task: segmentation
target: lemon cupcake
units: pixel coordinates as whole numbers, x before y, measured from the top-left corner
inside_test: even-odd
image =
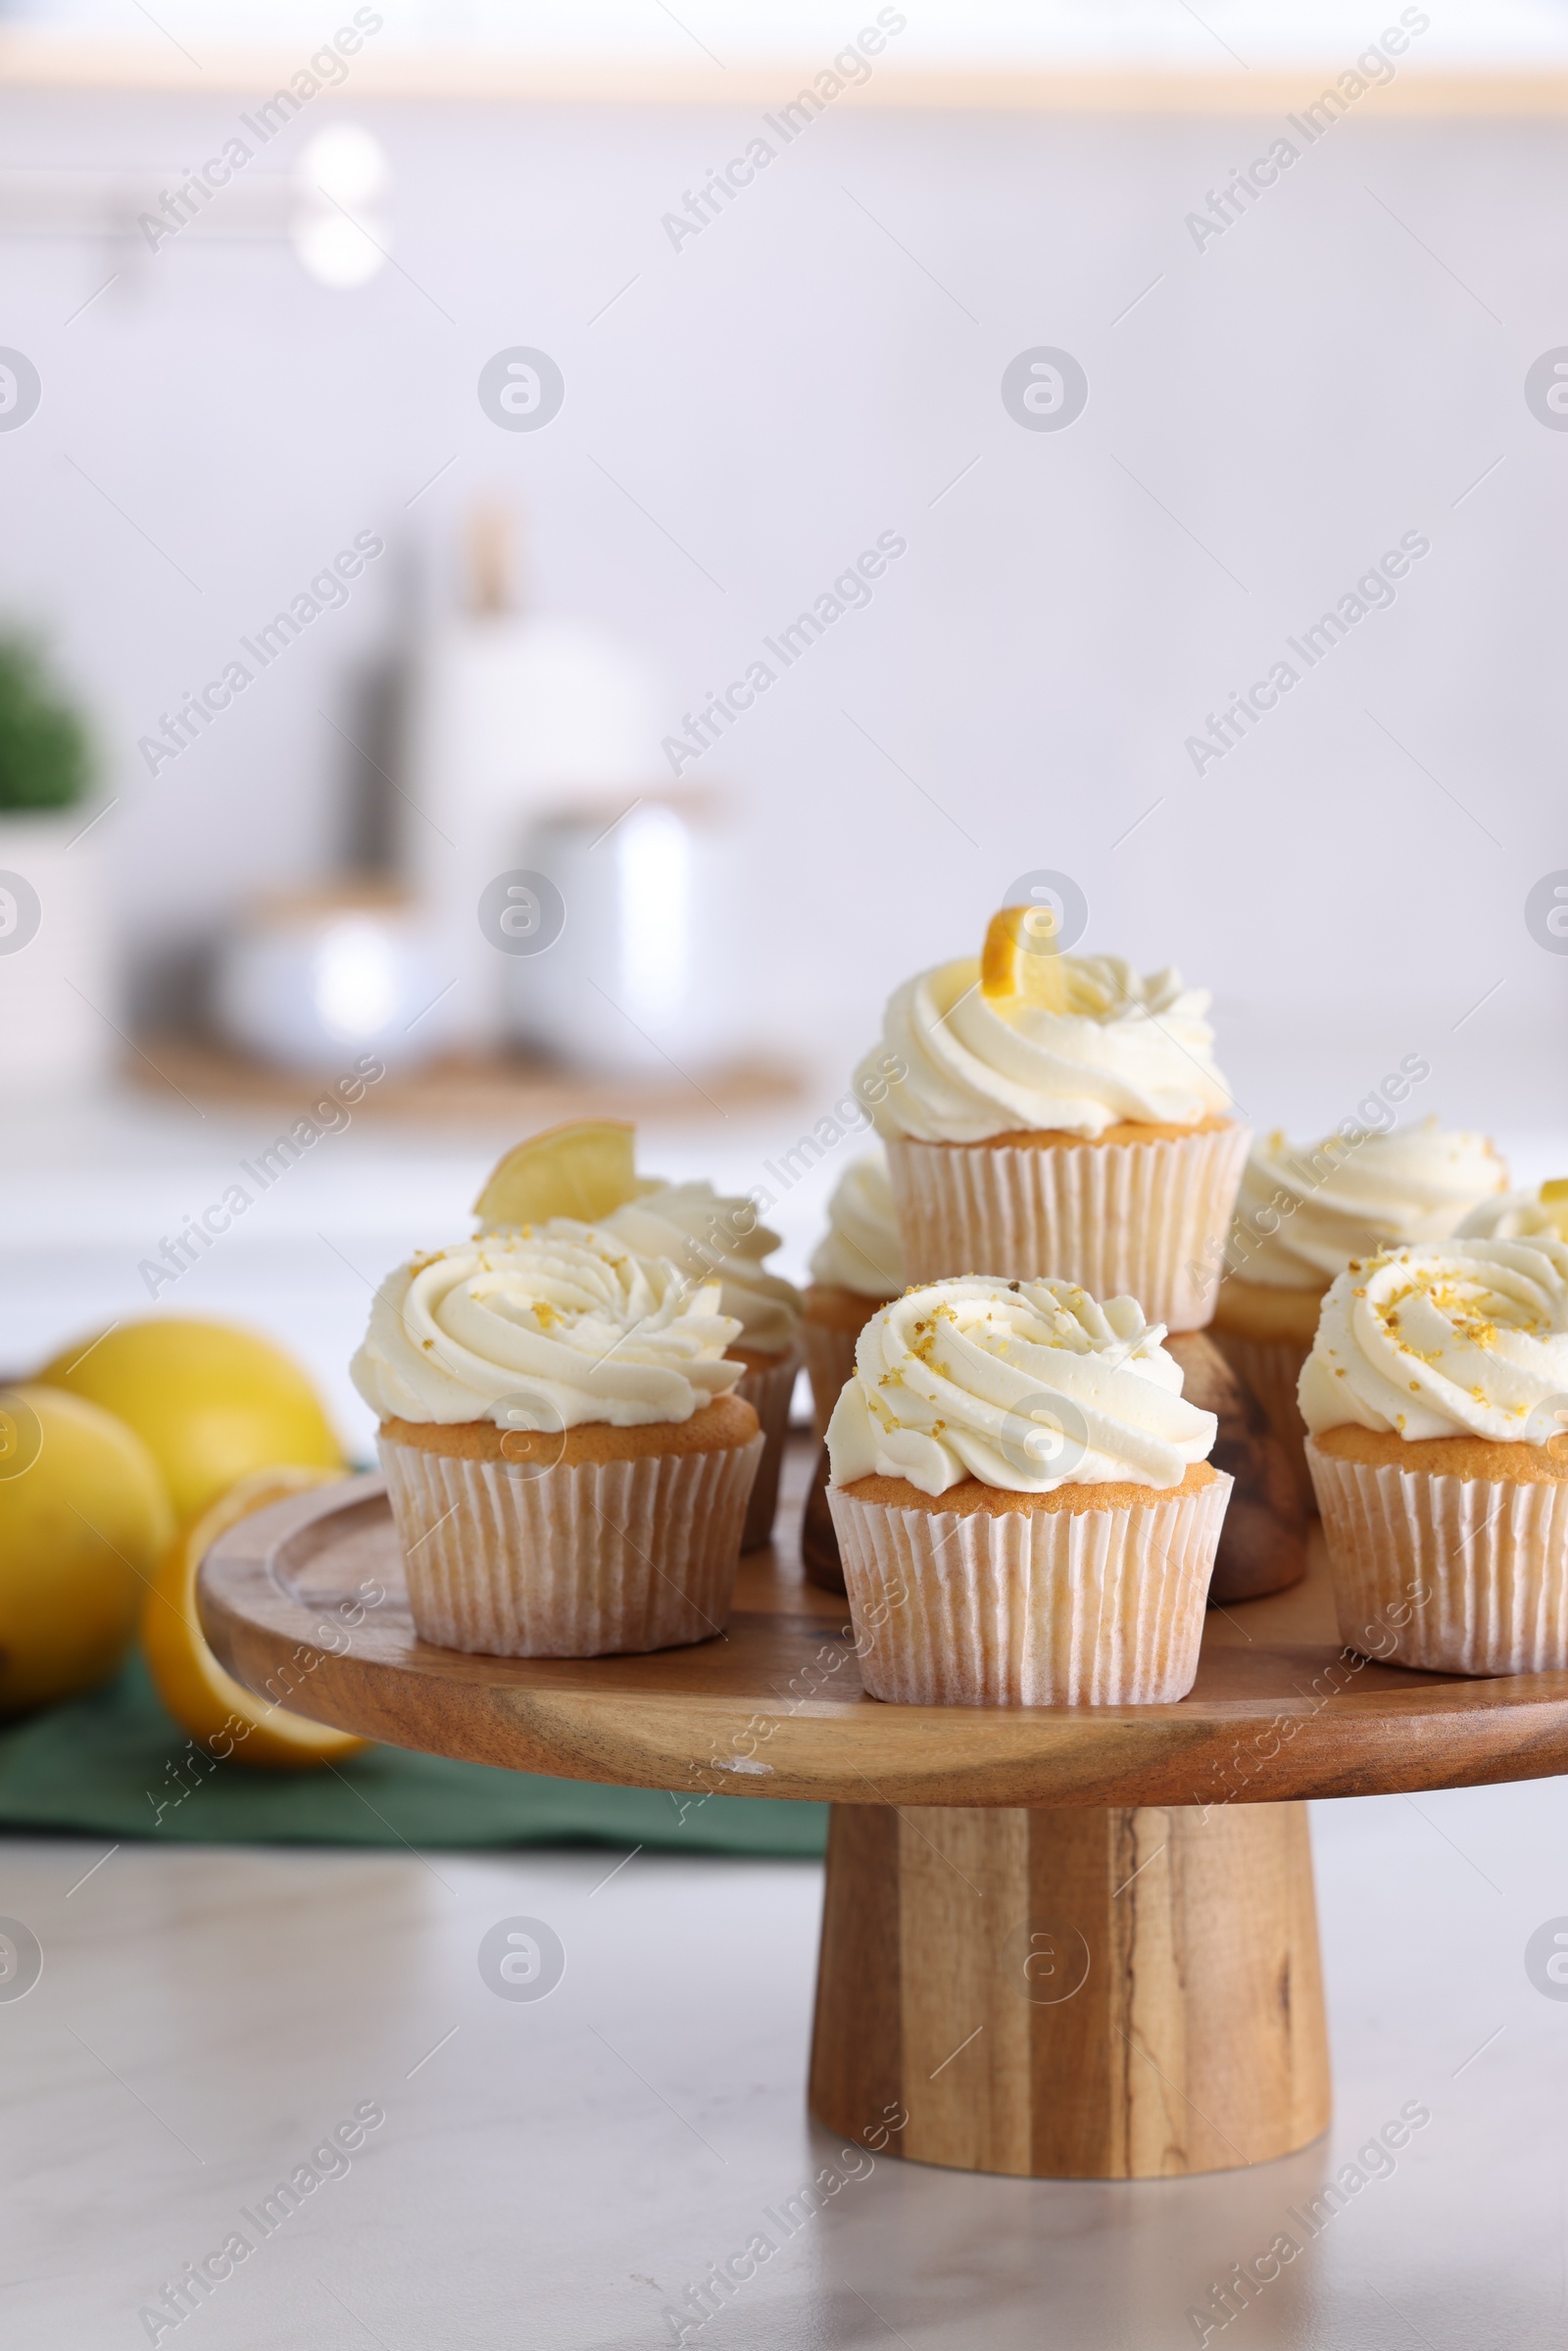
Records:
[[[1168,1329],[1198,1330],[1210,1320],[1227,1230],[1249,1140],[1211,1056],[1206,994],[1186,989],[1173,969],[1143,978],[1122,958],[1056,953],[1030,928],[1048,918],[1040,908],[1007,907],[991,921],[983,956],[945,963],[903,984],[888,1003],[882,1041],[857,1079],[893,1062],[905,1075],[887,1086],[872,1114],[886,1143],[907,1275],[919,1283],[977,1269],[1022,1279],[1067,1276],[1096,1296],[1136,1295]]]
[[[722,1629],[728,1614],[746,1507],[763,1445],[755,1411],[734,1393],[742,1370],[725,1352],[739,1326],[720,1312],[718,1284],[694,1285],[668,1263],[641,1258],[613,1234],[561,1217],[512,1234],[486,1236],[411,1260],[378,1289],[368,1335],[351,1364],[355,1387],[379,1417],[379,1450],[406,1563],[411,1609],[420,1638],[443,1646],[499,1655],[588,1656],[700,1641]]]
[[[1132,1704],[1179,1700],[1195,1680],[1206,1594],[1231,1480],[1208,1464],[1216,1418],[1183,1400],[1181,1371],[1135,1300],[1118,1297],[1102,1306],[1069,1281],[1006,1281],[969,1276],[918,1287],[873,1314],[858,1341],[856,1370],[830,1420],[831,1500],[865,1689],[883,1700],[929,1704]]]
[[[1299,1389],[1308,1465],[1316,1488],[1334,1581],[1341,1637],[1349,1647],[1403,1665],[1457,1674],[1488,1676],[1568,1669],[1568,1244],[1542,1235],[1527,1241],[1461,1239],[1356,1259],[1330,1287]]]
[[[1225,1251],[1227,1270],[1216,1301],[1213,1336],[1235,1370],[1256,1396],[1289,1453],[1303,1494],[1311,1498],[1296,1388],[1315,1337],[1323,1296],[1349,1259],[1390,1248],[1435,1242],[1453,1234],[1469,1210],[1507,1185],[1507,1167],[1485,1136],[1442,1129],[1435,1116],[1401,1130],[1360,1130],[1348,1124],[1315,1145],[1292,1146],[1278,1130],[1252,1147]]]
[[[860,1330],[878,1306],[898,1297],[906,1286],[895,1203],[882,1152],[860,1155],[844,1172],[830,1197],[828,1229],[810,1258],[811,1283],[803,1295],[803,1334],[818,1440],[822,1440],[839,1395],[855,1368],[855,1347]]]

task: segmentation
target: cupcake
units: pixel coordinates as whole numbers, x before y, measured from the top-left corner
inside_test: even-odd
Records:
[[[810,1258],[811,1283],[803,1295],[803,1333],[818,1441],[822,1439],[842,1388],[855,1369],[855,1344],[862,1327],[879,1305],[897,1298],[906,1286],[896,1210],[884,1157],[878,1152],[860,1155],[844,1171],[829,1200],[829,1228]]]
[[[1316,1333],[1323,1295],[1348,1260],[1388,1248],[1445,1240],[1478,1201],[1500,1192],[1507,1180],[1506,1166],[1484,1136],[1441,1129],[1435,1116],[1403,1130],[1367,1131],[1348,1124],[1314,1146],[1291,1146],[1278,1130],[1254,1147],[1247,1162],[1214,1316],[1215,1341],[1261,1405],[1289,1453],[1304,1495],[1311,1498],[1296,1390]]]
[[[1568,1179],[1549,1179],[1533,1191],[1503,1191],[1494,1193],[1470,1211],[1454,1229],[1457,1236],[1468,1238],[1527,1240],[1543,1237],[1568,1241]]]
[[[1352,1263],[1331,1284],[1298,1390],[1308,1459],[1323,1521],[1342,1638],[1348,1647],[1402,1665],[1454,1674],[1487,1676],[1568,1669],[1568,1244],[1544,1235],[1528,1241],[1465,1239],[1386,1251]]]
[[[615,1235],[568,1218],[417,1255],[378,1289],[367,1337],[350,1367],[357,1390],[379,1417],[379,1450],[406,1565],[411,1608],[420,1638],[442,1646],[498,1655],[584,1656],[660,1648],[703,1640],[722,1630],[729,1608],[749,1494],[763,1447],[756,1412],[735,1392],[743,1371],[725,1352],[739,1326],[720,1312],[718,1283],[695,1286],[670,1263],[639,1257]]]
[[[1231,1481],[1206,1462],[1217,1423],[1182,1398],[1182,1373],[1135,1299],[1120,1297],[1102,1306],[1073,1283],[963,1277],[915,1288],[872,1315],[858,1340],[856,1370],[830,1419],[831,1501],[865,1689],[893,1702],[978,1705],[1134,1704],[1179,1700],[1196,1676],[1206,1592]]]
[[[720,1311],[738,1326],[727,1352],[743,1369],[734,1392],[756,1409],[764,1439],[764,1448],[749,1504],[741,1548],[749,1550],[771,1540],[782,1457],[794,1387],[803,1359],[801,1295],[790,1282],[765,1270],[762,1260],[779,1247],[779,1237],[760,1222],[756,1204],[749,1197],[718,1195],[708,1181],[670,1185],[642,1180],[637,1197],[608,1214],[603,1225],[641,1254],[668,1259],[696,1283],[718,1282]]]
[[[1229,1221],[1249,1139],[1211,1057],[1206,994],[1185,989],[1173,969],[1141,979],[1124,959],[1052,952],[1033,938],[1044,909],[1009,907],[992,919],[982,957],[951,961],[903,984],[888,1003],[882,1042],[858,1073],[885,1143],[908,1278],[919,1283],[976,1269],[1021,1279],[1069,1277],[1097,1296],[1135,1294],[1154,1319],[1176,1331],[1199,1329],[1210,1319]],[[882,1074],[889,1061],[904,1073],[887,1084]]]

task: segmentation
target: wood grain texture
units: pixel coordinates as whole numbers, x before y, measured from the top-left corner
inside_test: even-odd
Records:
[[[1465,1682],[1349,1658],[1339,1645],[1320,1532],[1313,1530],[1310,1573],[1291,1591],[1208,1612],[1197,1686],[1179,1704],[1131,1708],[975,1709],[883,1706],[862,1692],[845,1604],[804,1580],[795,1551],[778,1544],[744,1559],[725,1638],[645,1656],[582,1661],[495,1659],[428,1648],[416,1640],[403,1593],[402,1563],[378,1479],[361,1479],[278,1506],[231,1530],[208,1556],[200,1583],[201,1617],[221,1662],[251,1689],[271,1689],[300,1712],[396,1744],[547,1774],[649,1787],[908,1806],[1227,1806],[1534,1778],[1568,1771],[1568,1673]],[[793,1542],[811,1459],[807,1443],[792,1446],[778,1522]]]
[[[835,1805],[831,1813],[811,2065],[813,2106],[818,2077],[837,2107],[855,2118],[850,2134],[859,2143],[876,2145],[898,2114],[903,2066],[900,1988],[902,1964],[898,1895],[899,1814],[881,1805]],[[876,2000],[852,2003],[824,1996],[824,1988],[858,1982],[877,1984],[883,1995]]]
[[[439,1128],[454,1122],[518,1134],[574,1118],[626,1115],[642,1119],[687,1115],[703,1099],[728,1114],[796,1100],[804,1093],[800,1075],[782,1065],[757,1062],[710,1074],[703,1089],[678,1074],[600,1081],[521,1053],[485,1055],[446,1055],[417,1070],[389,1074],[367,1088],[355,1109],[356,1118],[399,1117]],[[206,1039],[158,1034],[126,1057],[125,1074],[146,1089],[295,1118],[320,1098],[334,1071],[324,1070],[316,1083]],[[0,87],[4,84],[5,38],[0,33]]]
[[[848,2138],[914,2161],[1019,2176],[1110,2179],[1178,2177],[1261,2163],[1306,2144],[1328,2127],[1330,2094],[1309,1847],[1303,1806],[1278,1803],[1202,1815],[1191,1809],[995,1810],[910,1808],[879,1817],[858,1806],[834,1813],[809,2093],[813,2113]]]
[[[1002,66],[963,59],[907,68],[891,62],[855,91],[857,108],[952,112],[1266,117],[1296,109],[1323,83],[1333,83],[1343,62],[1337,53],[1288,70],[1267,66],[1242,73],[1162,63],[1135,50],[1124,64],[1098,66],[1025,56]],[[371,49],[355,60],[359,97],[560,106],[654,107],[777,106],[781,93],[810,80],[821,63],[815,53],[733,63],[719,81],[710,69],[677,59],[566,57],[492,45],[478,50],[414,44],[376,56]],[[0,86],[21,89],[255,94],[287,82],[300,64],[295,49],[262,43],[206,45],[199,73],[167,43],[80,36],[20,25],[0,33]],[[1381,114],[1447,118],[1557,117],[1568,113],[1568,74],[1553,61],[1533,58],[1524,66],[1490,61],[1453,68],[1406,71],[1379,90],[1373,103]]]

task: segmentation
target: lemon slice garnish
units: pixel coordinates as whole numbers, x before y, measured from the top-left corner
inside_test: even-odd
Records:
[[[635,1127],[630,1121],[583,1120],[553,1128],[514,1148],[494,1168],[474,1204],[474,1212],[487,1232],[542,1223],[557,1215],[591,1223],[603,1219],[644,1190],[636,1175],[634,1157]]]
[[[1070,1009],[1070,967],[1054,943],[1059,919],[1049,906],[1005,906],[990,920],[981,961],[981,993],[986,999],[1025,1004],[1059,1012]]]
[[[208,1644],[196,1613],[196,1585],[200,1561],[220,1537],[240,1520],[286,1497],[334,1481],[345,1473],[314,1467],[280,1466],[256,1472],[235,1484],[176,1537],[156,1568],[142,1610],[142,1641],[151,1675],[165,1706],[192,1739],[217,1757],[263,1770],[297,1770],[343,1759],[369,1743],[364,1739],[288,1711],[244,1687],[221,1667]]]

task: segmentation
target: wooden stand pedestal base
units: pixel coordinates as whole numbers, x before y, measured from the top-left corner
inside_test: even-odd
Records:
[[[835,1805],[832,1816],[809,2097],[813,2113],[847,2139],[914,2160],[971,2170],[1040,2177],[1116,2179],[1178,2176],[1245,2166],[1303,2147],[1328,2126],[1331,2099],[1305,1806],[1291,1802],[1200,1809],[981,1809]]]
[[[221,1665],[253,1690],[277,1690],[313,1719],[411,1747],[508,1768],[642,1788],[686,1788],[833,1803],[810,2101],[823,2123],[866,2147],[958,2169],[1101,2180],[1178,2176],[1261,2162],[1309,2144],[1329,2121],[1327,2066],[1307,1830],[1299,1799],[1481,1784],[1568,1772],[1568,1673],[1452,1680],[1352,1655],[1342,1647],[1320,1534],[1307,1577],[1288,1590],[1210,1611],[1194,1690],[1177,1705],[990,1709],[879,1704],[862,1691],[845,1612],[771,1547],[742,1560],[726,1639],[640,1656],[518,1659],[442,1652],[417,1641],[407,1601],[402,1551],[380,1481],[366,1477],[297,1496],[236,1524],[211,1550],[199,1575],[201,1620]],[[803,1495],[809,1457],[796,1449],[785,1515]]]

